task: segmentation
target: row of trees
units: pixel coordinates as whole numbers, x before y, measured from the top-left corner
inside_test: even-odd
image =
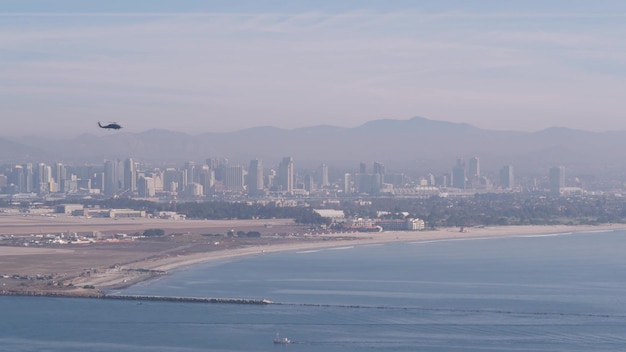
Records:
[[[570,197],[520,194],[494,194],[477,194],[472,197],[460,198],[455,197],[445,198],[435,196],[427,199],[372,199],[372,206],[351,206],[346,204],[345,210],[350,216],[374,217],[378,211],[387,211],[393,216],[397,217],[404,212],[409,213],[409,217],[423,218],[429,227],[449,226],[506,225],[590,224],[605,223],[621,223],[626,222],[626,201],[619,197],[599,196],[580,196]]]
[[[346,201],[341,206],[348,217],[360,217],[377,218],[380,211],[388,212],[390,217],[402,218],[406,212],[409,217],[421,218],[431,227],[451,226],[504,225],[522,225],[619,223],[626,222],[626,200],[613,196],[574,196],[570,197],[537,195],[516,193],[512,194],[493,193],[491,194],[477,194],[472,197],[435,197],[420,199],[373,198],[370,206],[362,206]],[[330,224],[330,219],[324,218],[315,212],[312,207],[281,207],[271,204],[267,205],[225,202],[226,201],[177,203],[158,203],[121,198],[96,201],[85,201],[84,205],[112,208],[129,208],[154,213],[161,211],[175,211],[185,215],[191,219],[255,219],[292,218],[298,223],[319,225]]]
[[[146,201],[135,200],[128,198],[112,198],[105,200],[86,200],[81,203],[86,206],[99,206],[105,208],[126,208],[138,210],[144,210],[148,213],[157,213],[160,211],[175,211],[191,219],[256,219],[289,218],[294,219],[296,222],[304,224],[329,224],[330,220],[322,217],[314,211],[312,207],[280,207],[272,204],[266,205],[257,204],[237,203],[221,201],[176,203],[157,203]]]

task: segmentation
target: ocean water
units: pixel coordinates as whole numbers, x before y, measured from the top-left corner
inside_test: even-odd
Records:
[[[620,231],[575,233],[488,239],[456,240],[341,247],[321,250],[266,254],[200,265],[175,272],[171,275],[120,291],[125,294],[268,299],[278,304],[270,305],[207,304],[164,302],[146,302],[58,298],[0,297],[0,351],[358,351],[626,351],[626,231]],[[289,345],[274,345],[272,341],[277,331],[294,341]]]

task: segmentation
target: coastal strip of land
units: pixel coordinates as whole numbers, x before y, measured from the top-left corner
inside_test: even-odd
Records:
[[[137,283],[170,273],[178,269],[211,261],[228,260],[242,256],[263,255],[276,252],[320,250],[345,246],[380,244],[392,242],[427,242],[447,240],[459,240],[519,236],[544,236],[564,234],[575,232],[597,232],[623,229],[622,225],[605,224],[601,225],[568,226],[562,225],[476,227],[462,230],[458,228],[444,228],[433,230],[406,232],[407,231],[371,233],[342,233],[318,235],[292,236],[278,240],[262,239],[249,243],[236,243],[230,246],[222,247],[215,245],[206,250],[191,250],[197,246],[193,243],[182,245],[175,250],[168,250],[142,255],[139,259],[136,251],[126,253],[123,248],[109,247],[85,247],[78,249],[0,247],[0,265],[8,260],[17,260],[27,265],[28,261],[39,261],[66,259],[73,263],[59,281],[64,290],[58,290],[57,283],[41,285],[25,285],[21,287],[0,288],[0,293],[11,294],[82,296],[102,296],[107,290],[124,288]],[[95,257],[100,265],[93,268]],[[110,262],[105,262],[110,254]]]
[[[150,273],[167,273],[177,269],[210,261],[227,260],[243,256],[258,255],[263,255],[276,252],[314,250],[351,245],[360,245],[377,244],[393,242],[422,242],[442,240],[469,239],[515,236],[547,235],[573,232],[614,230],[616,227],[612,225],[592,226],[558,226],[512,226],[473,228],[462,233],[458,228],[447,228],[429,231],[411,232],[404,231],[375,233],[356,233],[327,235],[307,240],[295,238],[285,243],[261,245],[185,255],[169,256],[144,260],[103,272],[99,275],[93,275],[75,280],[75,286],[92,285],[101,289],[125,287],[156,276]],[[145,275],[137,270],[146,270]]]

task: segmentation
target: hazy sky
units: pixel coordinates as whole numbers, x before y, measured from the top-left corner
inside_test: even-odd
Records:
[[[138,132],[157,127],[191,133],[231,131],[254,126],[270,125],[285,128],[327,124],[351,127],[379,118],[407,119],[417,115],[437,120],[468,123],[483,128],[533,131],[556,125],[595,131],[626,129],[626,2],[614,1],[322,1],[126,1],[55,1],[1,0],[0,5],[0,136],[33,135],[72,136],[84,133],[109,133],[96,129],[96,121],[118,121],[127,131]]]

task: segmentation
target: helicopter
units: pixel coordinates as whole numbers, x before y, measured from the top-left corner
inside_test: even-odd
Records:
[[[103,125],[99,122],[98,121],[98,125],[100,128],[107,129],[111,129],[118,130],[122,128],[122,126],[115,122],[107,124],[108,125]]]

